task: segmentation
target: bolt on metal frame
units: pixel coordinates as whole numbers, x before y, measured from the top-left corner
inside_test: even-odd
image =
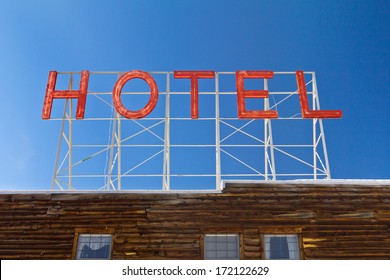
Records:
[[[110,107],[113,113],[111,117],[87,117],[81,121],[99,121],[110,122],[109,141],[106,145],[93,143],[85,144],[78,144],[73,141],[74,128],[73,121],[75,121],[71,99],[66,100],[62,117],[50,119],[56,121],[61,121],[61,126],[52,184],[52,189],[69,190],[83,189],[83,187],[72,183],[75,178],[101,178],[103,183],[95,188],[99,190],[121,190],[130,188],[122,183],[123,178],[161,177],[161,189],[167,191],[172,188],[172,178],[178,177],[193,180],[203,177],[215,177],[215,189],[221,189],[221,180],[250,178],[262,180],[297,179],[301,178],[310,179],[327,179],[331,178],[322,119],[305,120],[312,122],[312,143],[294,144],[274,144],[272,123],[279,120],[263,119],[248,119],[240,120],[241,126],[234,123],[240,119],[220,115],[221,97],[235,95],[236,91],[220,91],[220,76],[234,76],[236,72],[215,72],[215,90],[206,92],[199,91],[199,95],[215,95],[215,117],[200,117],[196,120],[186,117],[175,117],[171,116],[172,96],[181,95],[190,95],[190,91],[172,91],[172,82],[173,72],[148,72],[152,75],[165,77],[165,90],[159,90],[159,98],[165,100],[165,111],[163,116],[132,120],[124,118],[101,96],[111,94],[107,92],[98,92],[88,91],[88,96],[93,96]],[[197,149],[202,148],[215,148],[215,173],[195,173],[180,174],[171,172],[172,165],[181,163],[171,162],[171,151],[172,147]],[[171,130],[172,121],[182,121],[186,122],[209,121],[213,122],[215,127],[215,142],[207,144],[171,144],[171,137],[175,132]],[[264,78],[264,89],[269,91],[269,97],[263,100],[265,110],[274,110],[293,96],[298,94],[296,88],[286,92],[276,92],[269,88],[268,80]],[[108,153],[108,165],[103,174],[74,173],[74,167],[80,168],[86,162],[103,153]],[[250,147],[262,149],[264,153],[264,170],[254,167],[244,159],[230,151],[232,147],[239,149],[244,149]],[[278,173],[275,152],[292,159],[296,163],[309,167],[312,171],[308,173]],[[126,165],[126,159],[122,154],[124,149],[131,147],[155,147],[160,149],[156,152],[147,156],[137,164],[130,166]],[[138,174],[133,171],[162,154],[162,171],[158,174]],[[306,83],[306,87],[311,86],[311,106],[312,110],[320,110],[315,72],[304,72],[312,78]],[[238,173],[224,172],[222,165],[222,156],[229,158],[242,167],[246,167],[247,173],[237,172]],[[158,140],[160,144],[128,144],[129,140],[141,134],[148,134]],[[75,148],[82,149],[87,149],[92,147],[100,149],[79,161],[74,161]],[[233,135],[241,135],[254,140],[257,144],[227,144],[227,140],[232,139]],[[264,135],[260,136],[247,131],[246,128],[254,122],[263,122]],[[295,148],[311,149],[312,162],[289,151]],[[129,136],[123,136],[124,126],[128,121],[140,127],[138,131],[131,131]],[[80,72],[59,72],[58,75],[65,75],[69,76],[68,89],[72,89],[74,81],[73,76]],[[285,120],[302,120],[299,106],[296,114],[291,116],[278,118]],[[121,72],[91,72],[91,75],[121,75]],[[284,97],[279,101],[270,105],[270,99],[272,95]],[[164,125],[164,132],[160,135],[152,130],[160,125]],[[221,126],[232,129],[231,133],[221,136]],[[275,78],[279,75],[295,75],[295,72],[274,72]],[[150,92],[123,92],[123,94],[131,94],[148,95]]]

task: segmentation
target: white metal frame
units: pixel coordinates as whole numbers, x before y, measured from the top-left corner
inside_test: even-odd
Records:
[[[170,190],[173,177],[188,177],[189,181],[202,177],[215,177],[215,184],[212,188],[221,189],[221,180],[247,178],[263,180],[296,179],[331,179],[322,119],[312,119],[312,142],[299,144],[274,144],[274,138],[273,123],[282,120],[296,121],[302,120],[299,105],[296,109],[297,113],[291,116],[283,116],[275,120],[244,119],[240,121],[241,125],[234,124],[239,118],[225,117],[220,115],[220,101],[224,96],[236,95],[235,87],[230,91],[220,91],[220,77],[224,75],[235,75],[235,72],[215,72],[215,90],[204,92],[200,89],[199,95],[215,95],[215,116],[211,118],[205,118],[201,116],[197,120],[193,120],[189,117],[171,117],[171,100],[173,95],[189,95],[190,91],[175,91],[173,87],[173,72],[148,72],[153,76],[165,77],[165,90],[159,90],[159,99],[165,100],[165,112],[163,116],[132,120],[125,119],[116,112],[112,104],[101,97],[112,92],[96,92],[88,91],[88,96],[93,96],[110,107],[112,112],[112,117],[88,117],[88,110],[84,119],[76,121],[101,121],[110,122],[109,142],[105,145],[93,143],[93,138],[89,144],[78,144],[73,141],[74,128],[72,123],[75,121],[73,103],[78,100],[65,100],[63,116],[52,116],[51,120],[62,121],[52,184],[52,189],[69,190],[83,190],[84,187],[73,183],[74,178],[101,178],[103,183],[95,188],[101,190],[111,190],[134,189],[134,187],[125,186],[121,183],[123,178],[132,177],[161,177],[162,181],[161,190]],[[215,172],[204,174],[176,174],[171,172],[172,165],[179,163],[171,162],[171,147],[202,148],[215,148]],[[171,141],[172,134],[171,127],[171,121],[184,121],[189,122],[206,121],[215,122],[215,142],[207,144],[173,145]],[[103,174],[77,174],[73,172],[75,167],[81,167],[84,162],[93,158],[104,152],[108,154],[108,165]],[[230,151],[231,147],[239,148],[256,147],[263,150],[264,156],[264,170],[251,166],[245,158],[241,158]],[[283,92],[272,91],[266,78],[264,81],[264,89],[269,90],[269,98],[264,99],[264,110],[274,110],[289,98],[298,94],[296,88]],[[122,155],[122,150],[131,147],[156,147],[161,149],[133,166],[126,166],[126,159]],[[276,153],[283,154],[296,162],[310,168],[313,172],[307,173],[278,173]],[[161,174],[135,174],[134,170],[162,154]],[[306,83],[311,101],[312,110],[320,110],[315,72],[304,72],[312,78]],[[221,166],[222,156],[227,157],[234,160],[238,164],[247,167],[248,173],[226,174]],[[151,135],[162,144],[127,144],[127,140],[144,133]],[[236,134],[244,135],[254,140],[257,144],[226,144],[227,140]],[[97,152],[92,153],[82,160],[74,161],[75,147],[79,149],[100,148]],[[255,135],[245,130],[252,122],[263,122],[264,135]],[[293,148],[304,149],[310,149],[312,154],[312,162],[300,157],[299,153],[294,155],[288,150]],[[67,75],[69,79],[68,89],[79,87],[73,77],[81,72],[59,72],[58,75]],[[141,130],[130,132],[129,136],[123,136],[123,127],[128,121],[137,125]],[[91,72],[90,75],[115,75],[120,76],[121,72]],[[221,126],[229,127],[234,131],[221,137]],[[159,125],[164,125],[164,132],[162,136],[152,130]],[[274,72],[275,78],[281,75],[291,75],[295,77],[295,72]],[[269,104],[272,96],[283,97],[280,101]],[[125,92],[121,94],[151,94],[148,92]],[[54,100],[54,106],[62,101]]]

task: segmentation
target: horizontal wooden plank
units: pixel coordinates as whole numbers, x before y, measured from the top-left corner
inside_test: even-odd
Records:
[[[56,193],[0,194],[0,259],[40,259],[71,258],[75,234],[81,228],[94,232],[97,228],[110,229],[113,234],[113,259],[202,259],[203,235],[210,233],[231,234],[240,234],[240,253],[244,259],[258,259],[262,257],[263,244],[262,235],[267,233],[282,234],[298,234],[301,239],[304,250],[301,254],[307,259],[339,259],[390,258],[390,186],[325,185],[273,184],[262,183],[256,184],[229,183],[222,193],[191,192],[171,193],[92,193]]]

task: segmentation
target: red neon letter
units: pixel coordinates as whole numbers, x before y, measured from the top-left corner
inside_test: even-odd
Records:
[[[340,110],[313,110],[315,111],[310,110],[308,100],[305,81],[304,80],[304,72],[300,70],[296,72],[296,77],[300,102],[302,114],[303,119],[304,118],[341,118],[342,116],[342,111]]]
[[[259,119],[278,118],[278,112],[273,110],[257,110],[255,111],[251,110],[247,111],[245,105],[245,98],[268,98],[268,90],[244,90],[244,78],[262,78],[266,79],[273,78],[273,71],[237,71],[236,74],[237,104],[238,102],[238,118],[261,118]]]
[[[193,119],[197,119],[199,114],[198,103],[198,79],[201,78],[214,78],[215,76],[214,71],[174,71],[174,78],[184,78],[191,79],[191,118]]]
[[[87,93],[89,76],[89,71],[84,70],[81,72],[80,89],[78,90],[55,90],[56,81],[57,75],[57,71],[50,71],[48,81],[42,114],[42,119],[50,119],[53,100],[54,98],[59,99],[63,99],[76,98],[78,99],[77,106],[76,115],[76,119],[83,119],[84,117]]]
[[[130,71],[132,72],[127,72],[120,77],[117,81],[114,87],[113,92],[113,102],[116,109],[123,117],[130,119],[137,119],[142,118],[146,116],[153,111],[157,103],[158,99],[158,89],[157,85],[155,81],[150,74],[143,71]],[[120,98],[122,89],[125,84],[130,80],[136,78],[144,80],[149,86],[151,91],[151,95],[147,105],[143,108],[137,111],[131,111],[126,109],[123,105]]]

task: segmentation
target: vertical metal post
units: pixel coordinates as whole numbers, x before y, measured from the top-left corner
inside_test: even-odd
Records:
[[[265,180],[269,180],[269,167],[270,167],[272,175],[272,180],[276,180],[275,161],[274,156],[273,141],[272,130],[271,119],[264,119],[264,172]],[[264,110],[268,110],[270,108],[269,103],[269,98],[265,98],[264,101]],[[268,90],[268,79],[264,79],[264,90]]]
[[[220,129],[219,102],[219,74],[215,72],[215,133],[216,137],[215,141],[216,145],[216,188],[217,190],[222,188],[221,183],[221,169],[220,148]]]
[[[318,119],[314,118],[312,120],[313,126],[312,124],[313,136],[313,179],[316,180],[317,178],[317,130],[317,125]],[[315,74],[313,71],[312,76],[312,110],[317,110],[316,102],[317,92],[315,80]]]
[[[112,172],[114,168],[114,151],[116,146],[117,146],[116,142],[117,142],[116,136],[117,134],[116,129],[117,131],[117,123],[118,113],[115,111],[113,118],[111,136],[110,150],[109,161],[107,179],[106,190],[108,190],[112,187],[115,191],[115,187],[113,183],[112,176]]]
[[[271,165],[272,171],[271,169],[272,175],[272,180],[276,180],[276,174],[275,161],[274,152],[273,137],[272,128],[271,119],[268,120],[269,138],[270,147],[271,159]]]
[[[269,169],[268,160],[269,159],[268,152],[268,123],[269,119],[264,119],[264,175],[266,182],[268,179],[268,167]],[[264,100],[264,110],[267,110],[269,107],[269,100],[270,99],[266,98]],[[268,90],[268,86],[267,79],[264,79],[264,90]]]
[[[267,182],[268,179],[268,134],[267,123],[268,119],[264,119],[264,177]],[[267,99],[264,99],[264,109],[267,110]],[[266,83],[264,79],[264,88],[266,87]]]
[[[69,190],[71,190],[73,189],[72,182],[72,158],[73,150],[72,152],[73,138],[73,132],[72,113],[72,109],[73,111],[72,104],[72,99],[70,99],[69,102],[69,111],[68,115],[69,127],[69,133],[68,138],[69,144],[68,142],[69,147],[69,151],[68,164],[69,167],[68,172],[69,176],[68,181]],[[72,90],[72,86],[73,80],[72,74],[70,74],[68,89],[71,90]]]
[[[163,170],[163,190],[170,190],[170,73],[169,71],[166,75],[166,96],[165,103],[166,101],[165,117],[165,121],[164,142],[164,149]]]
[[[327,177],[325,178],[327,179],[331,179],[331,175],[330,168],[327,151],[325,135],[323,125],[322,119],[319,119],[318,122],[319,122],[320,132],[323,149],[325,164],[325,168],[326,168],[325,172]],[[315,73],[313,73],[313,88],[316,90],[312,93],[315,94],[315,100],[316,110],[320,110],[320,105],[318,93],[317,89]]]
[[[117,130],[115,134],[116,141],[117,145],[117,152],[116,156],[117,164],[117,190],[121,190],[121,118],[120,114],[116,112],[115,115],[115,120],[113,120],[117,122]],[[121,75],[121,74],[119,71],[118,75],[118,79]]]
[[[64,111],[62,120],[61,124],[61,128],[60,132],[58,145],[57,148],[56,158],[54,172],[52,182],[52,190],[54,190],[55,186],[56,182],[60,189],[63,190],[62,186],[59,184],[58,184],[57,177],[58,171],[59,173],[58,167],[59,159],[61,152],[62,140],[64,136],[64,131],[65,123],[67,112],[68,104],[69,100],[67,99],[64,106]]]
[[[117,116],[117,129],[118,127],[117,134],[117,159],[118,175],[117,180],[118,178],[117,189],[120,190],[121,190],[121,117],[118,113]]]

